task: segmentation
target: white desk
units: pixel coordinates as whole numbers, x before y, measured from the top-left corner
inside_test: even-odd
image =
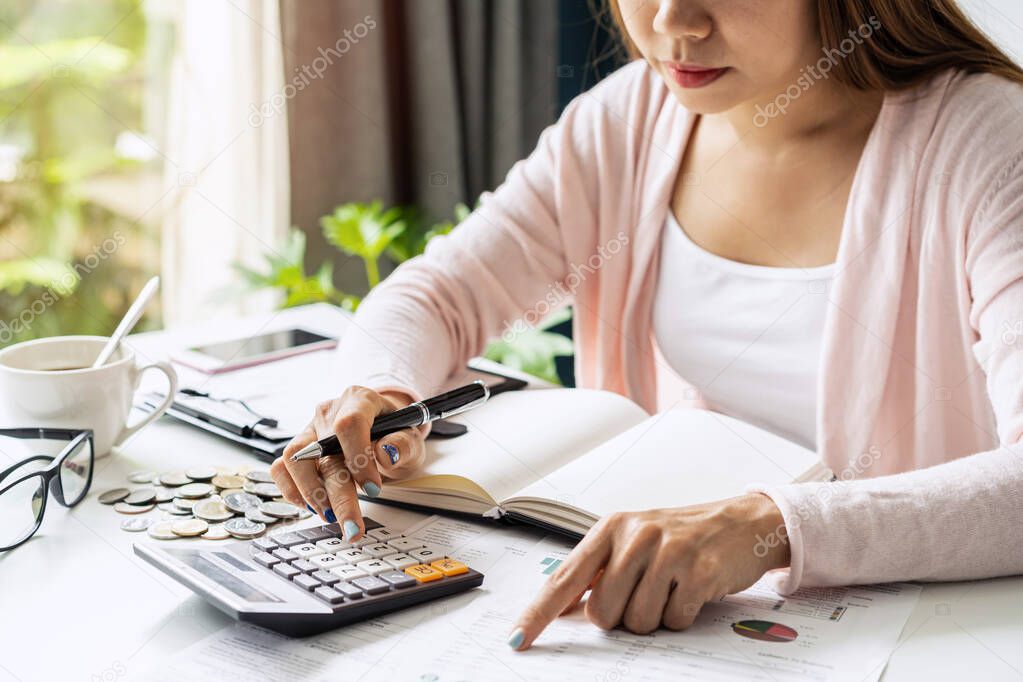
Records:
[[[0,680],[102,680],[110,682],[139,673],[228,623],[230,619],[132,554],[131,542],[151,539],[119,530],[123,517],[94,499],[101,491],[124,485],[128,471],[178,469],[202,462],[231,464],[252,463],[250,456],[237,447],[165,419],[142,431],[118,453],[98,461],[91,495],[71,512],[50,504],[42,528],[31,542],[0,557]],[[884,680],[1023,680],[1023,577],[995,580],[927,586],[885,674]],[[204,384],[207,390],[244,378],[258,394],[261,387],[274,388],[292,402],[288,411],[302,420],[316,401],[333,394],[328,367],[333,361],[331,353],[318,353],[213,379]],[[246,334],[298,324],[339,334],[345,322],[343,315],[327,306],[311,306],[278,314],[167,334],[147,334],[134,337],[132,343],[144,358],[163,357],[167,348],[209,336]],[[420,516],[366,504],[367,515],[398,517],[397,522],[410,524]],[[207,376],[182,370],[182,385],[201,386]],[[296,388],[309,382],[300,394]]]

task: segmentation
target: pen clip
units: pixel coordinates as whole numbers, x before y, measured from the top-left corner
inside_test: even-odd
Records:
[[[483,395],[479,398],[462,406],[446,411],[440,413],[434,418],[437,420],[446,419],[450,417],[474,408],[486,402],[490,396],[489,388],[480,380],[472,382],[480,385],[483,390]]]

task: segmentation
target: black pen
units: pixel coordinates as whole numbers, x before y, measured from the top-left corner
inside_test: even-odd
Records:
[[[371,428],[370,440],[375,441],[388,434],[452,416],[483,404],[489,397],[489,388],[481,381],[475,381],[466,385],[410,405],[388,414],[376,417]],[[298,461],[342,453],[337,435],[330,435],[306,446],[291,456],[291,461]]]

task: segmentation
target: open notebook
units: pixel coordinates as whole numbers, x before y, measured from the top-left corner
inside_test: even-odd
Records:
[[[410,479],[386,483],[378,500],[438,510],[494,517],[507,516],[571,535],[582,535],[602,516],[615,511],[689,505],[738,495],[751,483],[773,484],[804,480],[822,480],[831,476],[814,452],[740,420],[706,410],[679,408],[652,416],[627,399],[611,392],[577,389],[544,389],[501,394],[480,408],[455,418],[469,426],[469,434],[450,440],[427,440],[427,461],[422,469]]]

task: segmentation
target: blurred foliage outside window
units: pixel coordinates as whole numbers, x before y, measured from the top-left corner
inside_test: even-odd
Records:
[[[159,232],[163,131],[167,74],[173,42],[173,24],[159,16],[164,4],[156,1],[95,0],[91,2],[48,0],[6,0],[0,8],[0,346],[53,334],[109,334],[144,281],[159,270]],[[159,319],[154,307],[138,329],[155,328]]]

